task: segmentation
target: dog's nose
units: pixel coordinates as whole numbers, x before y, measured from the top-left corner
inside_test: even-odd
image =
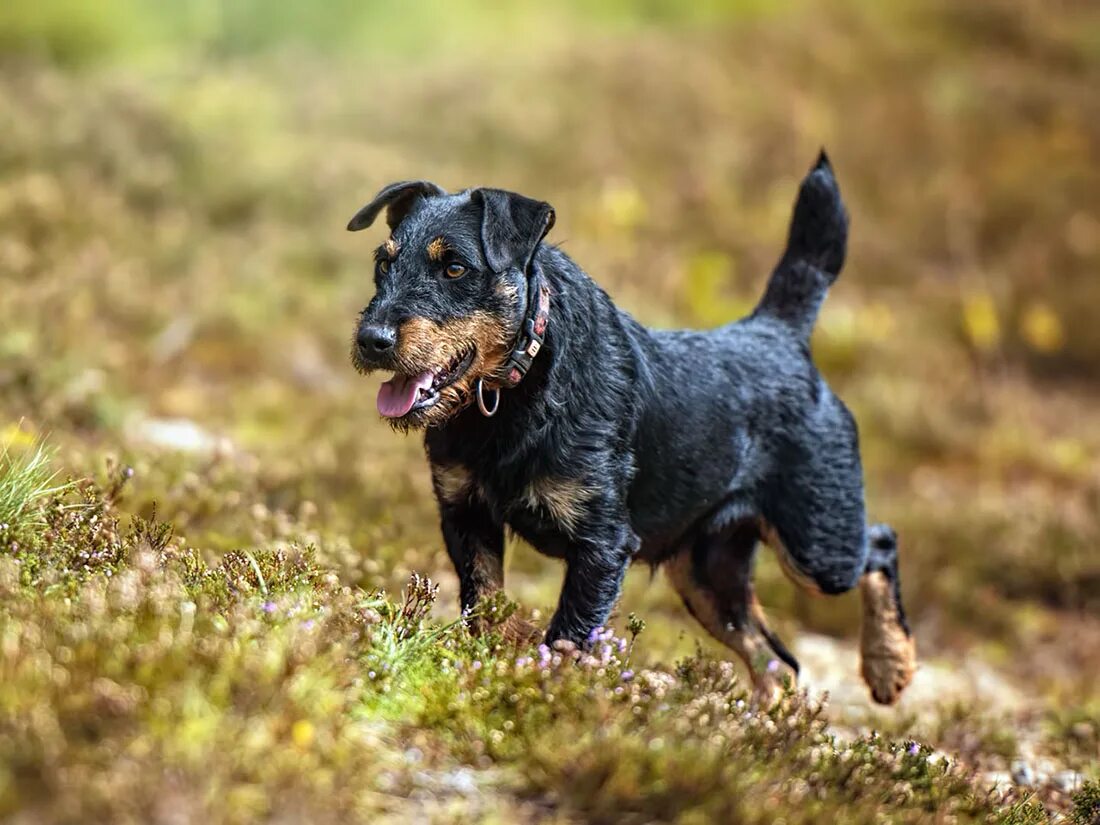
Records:
[[[389,353],[395,346],[397,338],[397,332],[395,327],[373,324],[361,327],[358,332],[357,339],[357,344],[362,354],[366,357],[375,357]]]

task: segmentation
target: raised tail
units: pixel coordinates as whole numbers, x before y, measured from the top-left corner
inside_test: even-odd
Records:
[[[791,220],[787,248],[771,276],[764,295],[754,314],[773,317],[786,322],[801,337],[808,338],[812,330],[818,311],[828,289],[836,279],[844,263],[849,219],[830,163],[823,149],[815,165],[802,182]]]

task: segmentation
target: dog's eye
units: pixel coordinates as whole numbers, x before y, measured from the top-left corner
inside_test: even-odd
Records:
[[[377,263],[376,269],[379,274],[383,275],[387,274],[390,268],[390,261],[386,259],[380,259]]]
[[[452,279],[456,279],[461,277],[467,272],[467,268],[461,264],[457,263],[451,263],[446,266],[444,272],[447,278]]]

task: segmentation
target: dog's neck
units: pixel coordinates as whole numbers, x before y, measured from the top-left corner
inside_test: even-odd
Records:
[[[522,275],[524,304],[520,309],[518,328],[512,351],[501,371],[499,386],[512,389],[519,384],[530,369],[543,346],[550,320],[551,306],[549,285],[540,265],[533,260],[528,271]]]
[[[549,289],[550,317],[540,349],[520,383],[500,391],[499,410],[491,419],[482,415],[474,399],[448,422],[425,433],[428,450],[440,460],[462,462],[475,471],[482,465],[499,469],[502,464],[553,461],[555,456],[570,455],[589,439],[588,432],[630,428],[619,419],[636,414],[640,404],[638,383],[629,378],[637,371],[627,361],[636,325],[616,309],[608,296],[566,254],[554,247],[545,245],[538,250],[536,261]],[[626,396],[635,399],[629,402],[614,400]]]

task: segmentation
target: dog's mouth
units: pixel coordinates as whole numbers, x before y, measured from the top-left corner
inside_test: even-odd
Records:
[[[441,391],[463,377],[473,362],[476,350],[471,346],[451,359],[447,364],[429,369],[414,375],[395,373],[393,377],[381,385],[377,398],[377,407],[382,416],[392,419],[399,419],[412,412],[426,409],[436,404],[441,399]]]

